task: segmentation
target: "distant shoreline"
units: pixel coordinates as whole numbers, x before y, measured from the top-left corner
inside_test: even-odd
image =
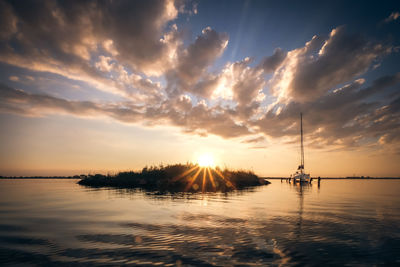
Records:
[[[400,177],[363,177],[365,178],[357,177],[321,177],[321,180],[393,180],[400,179]],[[286,179],[289,177],[262,177],[260,178],[275,180]],[[311,177],[314,179],[319,179],[316,177]]]
[[[27,177],[23,176],[14,177],[12,176],[0,176],[0,179],[82,179],[79,177],[61,176],[32,176],[34,177],[26,176]]]
[[[0,176],[0,179],[82,179],[82,177],[80,176]],[[396,180],[400,179],[400,177],[363,177],[365,178],[357,177],[321,177],[322,180]],[[261,177],[259,178],[274,180],[286,179],[289,177]],[[313,179],[317,179],[317,177],[312,177]]]

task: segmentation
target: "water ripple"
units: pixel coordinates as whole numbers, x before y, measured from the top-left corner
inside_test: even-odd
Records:
[[[59,266],[151,265],[170,266],[300,266],[347,265],[353,266],[366,265],[400,265],[400,212],[399,181],[390,181],[387,186],[381,181],[363,182],[360,190],[352,191],[348,188],[357,188],[358,184],[350,181],[323,181],[321,187],[297,187],[278,181],[254,191],[233,192],[229,194],[192,194],[162,195],[132,190],[84,189],[69,181],[52,181],[51,186],[56,186],[57,190],[46,187],[48,181],[0,181],[0,212],[2,219],[0,226],[0,266],[26,265]],[[27,196],[26,191],[36,193]]]

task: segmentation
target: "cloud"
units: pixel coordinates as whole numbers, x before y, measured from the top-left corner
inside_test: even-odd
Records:
[[[304,113],[306,135],[309,144],[315,147],[333,146],[342,148],[378,144],[384,146],[398,142],[399,116],[399,95],[393,95],[389,100],[387,95],[399,86],[399,74],[386,75],[371,82],[363,76],[375,66],[379,66],[381,58],[392,52],[392,47],[383,43],[373,42],[360,35],[349,34],[343,26],[335,28],[326,36],[315,36],[303,46],[289,51],[276,48],[272,55],[263,57],[258,65],[248,57],[235,62],[226,62],[221,69],[214,68],[214,63],[225,51],[229,42],[229,36],[207,26],[194,40],[185,40],[183,33],[176,24],[178,16],[196,14],[197,6],[187,7],[180,1],[134,1],[64,2],[44,1],[40,3],[27,1],[22,4],[12,1],[0,1],[0,62],[39,72],[48,72],[60,75],[67,81],[76,80],[83,81],[95,88],[120,96],[123,101],[110,102],[86,101],[75,101],[47,94],[34,94],[0,85],[0,113],[15,113],[25,116],[41,116],[58,113],[89,117],[106,116],[125,123],[136,123],[148,125],[167,124],[177,126],[187,133],[200,135],[215,134],[225,138],[253,136],[261,136],[254,139],[244,139],[246,143],[262,142],[261,138],[280,138],[288,142],[294,142],[298,136],[298,119],[300,111]],[[24,75],[9,75],[9,81],[27,81]]]
[[[55,73],[76,80],[84,81],[101,90],[146,102],[148,97],[152,101],[161,100],[164,95],[152,77],[166,77],[168,84],[166,93],[178,95],[182,92],[191,92],[207,98],[212,93],[209,89],[210,78],[206,70],[223,52],[228,43],[227,33],[219,33],[209,27],[204,28],[194,42],[184,47],[182,32],[172,22],[178,17],[179,12],[187,13],[187,8],[179,1],[111,1],[89,2],[62,2],[44,1],[40,4],[29,0],[22,4],[15,2],[2,2],[1,18],[5,20],[0,29],[0,61],[13,65],[38,71]],[[196,4],[191,9],[196,10]]]
[[[213,99],[220,99],[232,101],[235,106],[235,110],[229,112],[239,118],[246,119],[250,118],[256,111],[264,97],[263,90],[265,86],[266,82],[264,78],[264,70],[258,67],[250,67],[251,59],[246,57],[244,60],[226,64],[218,75],[212,75],[210,74],[193,86],[193,92],[206,92],[201,95]]]
[[[193,44],[192,44],[181,54],[179,59],[178,74],[181,80],[186,82],[190,84],[195,81],[204,73],[206,68],[212,63],[213,63],[216,58],[221,55],[228,43],[228,38],[227,34],[223,33],[218,33],[214,30],[209,27],[202,30],[202,35],[198,36]]]
[[[206,70],[224,51],[228,43],[228,36],[224,33],[218,33],[209,27],[202,30],[202,34],[196,38],[195,42],[191,44],[178,55],[177,62],[177,67],[168,72],[167,75],[168,84],[167,91],[171,94],[176,94],[183,91],[190,92],[206,97],[209,97],[211,92],[209,84],[213,82],[213,79],[206,75]],[[202,81],[198,80],[203,77]],[[197,86],[193,86],[198,82]]]
[[[118,54],[117,58],[120,62],[140,71],[150,75],[160,75],[164,70],[169,68],[170,60],[176,52],[179,42],[176,35],[176,28],[172,27],[172,31],[162,34],[167,22],[174,20],[178,14],[178,9],[175,5],[174,1],[119,1],[117,2],[104,2],[95,9],[100,12],[100,17],[96,17],[91,20],[96,23],[94,26],[96,34],[103,40],[112,40],[113,46]]]
[[[363,88],[363,79],[358,79],[338,89],[309,102],[291,102],[281,109],[278,115],[272,108],[261,119],[255,122],[262,132],[267,135],[276,137],[287,136],[297,139],[299,134],[299,113],[303,111],[304,117],[304,128],[310,144],[316,147],[324,147],[335,146],[343,148],[358,146],[364,143],[370,143],[382,136],[386,135],[390,136],[398,132],[400,120],[400,113],[396,108],[398,103],[394,101],[389,104],[368,100],[372,97],[376,98],[380,94],[384,93],[386,89],[400,85],[400,73],[380,78],[373,82],[370,86]]]
[[[265,85],[265,80],[263,77],[263,71],[257,68],[252,68],[248,66],[251,61],[247,58],[240,62],[236,62],[228,66],[229,72],[229,77],[231,81],[233,81],[232,85],[233,97],[239,105],[243,106],[251,104],[253,101],[257,100],[257,95],[261,92]]]
[[[0,111],[28,116],[38,116],[47,113],[59,112],[72,114],[82,116],[94,115],[99,110],[99,106],[90,102],[70,101],[46,95],[29,94],[21,90],[17,90],[0,84]]]
[[[274,51],[273,55],[268,57],[264,58],[261,64],[261,66],[267,74],[268,73],[273,72],[276,70],[286,57],[287,53],[280,48],[276,48]]]
[[[252,146],[254,147],[250,147],[250,149],[267,149],[267,146]]]
[[[379,44],[368,42],[362,37],[358,35],[351,35],[346,32],[344,27],[339,27],[332,30],[328,38],[324,40],[320,37],[316,36],[303,47],[288,52],[285,60],[276,71],[271,82],[272,92],[283,101],[294,100],[304,102],[313,100],[325,94],[339,85],[348,82],[357,77],[363,74],[370,68],[371,64],[391,51],[392,48]]]
[[[383,21],[387,23],[393,21],[397,20],[400,16],[400,12],[393,12]]]
[[[179,99],[181,105],[171,105],[171,102],[166,102],[160,107],[144,107],[131,102],[109,103],[97,103],[89,101],[73,101],[47,95],[43,94],[32,94],[3,85],[0,85],[0,112],[7,113],[12,113],[25,116],[42,116],[48,114],[68,114],[83,117],[92,117],[107,116],[122,122],[131,123],[143,123],[148,125],[168,123],[182,128],[184,132],[203,135],[212,134],[219,135],[226,138],[235,137],[248,134],[249,132],[246,126],[240,125],[230,118],[229,113],[218,112],[214,109],[209,108],[203,103],[192,106],[189,97],[183,97]]]
[[[261,103],[265,97],[263,90],[266,84],[264,76],[264,70],[258,67],[250,67],[251,59],[246,57],[244,60],[226,64],[218,77],[219,81],[213,93],[213,97],[221,97],[230,100],[234,103],[235,108],[229,112],[237,121],[244,121],[249,120],[256,114]]]
[[[259,137],[255,137],[248,139],[243,140],[242,143],[257,143],[265,141],[265,137],[263,136],[257,136]]]
[[[129,73],[127,69],[123,66],[114,61],[111,57],[100,56],[99,61],[95,63],[96,68],[108,75],[110,75],[109,80],[114,82],[114,85],[123,88],[123,92],[125,96],[132,100],[140,101],[149,104],[163,100],[163,95],[160,83],[154,82],[150,79],[134,73]]]
[[[11,76],[10,75],[9,80],[16,82],[18,82],[20,80],[18,76]]]
[[[0,39],[7,39],[17,32],[17,19],[15,15],[14,15],[12,11],[12,7],[8,3],[0,1]]]
[[[180,41],[176,27],[172,27],[166,32],[166,24],[177,17],[179,6],[172,1],[136,1],[64,2],[44,1],[40,3],[28,0],[23,3],[15,2],[1,2],[2,7],[0,16],[6,23],[1,23],[0,32],[0,61],[10,64],[38,71],[45,71],[59,74],[73,79],[87,81],[99,89],[125,95],[125,88],[114,81],[110,80],[108,75],[101,72],[107,69],[99,69],[92,63],[91,59],[101,53],[105,53],[104,57],[112,57],[115,63],[129,68],[129,72],[153,75],[160,75],[167,69],[172,68],[175,53]]]

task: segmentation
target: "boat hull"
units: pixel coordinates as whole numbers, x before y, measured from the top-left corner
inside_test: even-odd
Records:
[[[309,183],[311,181],[310,176],[310,174],[300,173],[296,174],[292,177],[292,178],[294,182],[307,183]]]

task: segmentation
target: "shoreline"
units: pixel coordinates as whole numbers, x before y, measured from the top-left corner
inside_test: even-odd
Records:
[[[320,177],[322,181],[323,180],[399,180],[400,178],[400,177],[371,177],[365,178],[367,177],[362,178],[350,177],[351,178],[343,177]],[[261,178],[273,180],[287,179],[287,177],[259,177]],[[316,177],[311,177],[314,179],[319,179]]]
[[[70,176],[0,176],[0,179],[82,179],[82,177]],[[350,177],[352,178],[342,177],[321,177],[321,180],[399,180],[400,178],[400,177],[370,177],[366,178],[366,177],[362,178]],[[287,177],[258,177],[261,179],[274,180],[287,179]],[[311,177],[314,179],[319,179],[316,177]]]

